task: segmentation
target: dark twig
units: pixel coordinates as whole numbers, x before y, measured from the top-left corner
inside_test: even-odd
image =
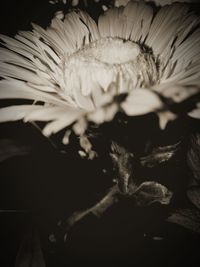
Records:
[[[75,224],[86,216],[91,213],[92,214],[99,217],[100,216],[110,207],[115,203],[119,200],[118,199],[117,194],[119,193],[119,189],[117,185],[116,185],[111,188],[110,189],[106,195],[96,204],[90,208],[89,208],[84,211],[80,211],[74,212],[67,220],[58,223],[59,228],[56,234],[53,234],[49,236],[49,240],[52,242],[56,242],[57,238],[61,235],[62,237],[64,232],[64,242],[69,231],[74,225]]]

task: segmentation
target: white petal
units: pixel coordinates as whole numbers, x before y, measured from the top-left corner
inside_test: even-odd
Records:
[[[34,71],[36,70],[36,66],[30,61],[18,54],[5,48],[0,47],[0,61],[2,62],[6,62],[8,63],[17,65],[31,70]]]
[[[70,112],[76,112],[78,111],[71,108],[67,108],[54,106],[42,106],[42,108],[34,110],[26,115],[24,118],[24,120],[25,122],[30,121],[47,121],[59,119],[61,117],[65,114],[67,114]]]
[[[45,80],[41,81],[41,79],[37,76],[35,72],[31,71],[19,66],[14,65],[7,63],[2,62],[1,65],[0,72],[0,76],[3,77],[10,77],[22,80],[24,80],[24,79],[29,82],[37,84],[45,83]]]
[[[98,26],[99,32],[102,38],[103,37],[109,37],[110,35],[110,26],[109,28],[110,24],[109,26],[110,20],[109,22],[109,17],[104,14],[100,16],[98,20]]]
[[[89,37],[90,33],[87,27],[81,20],[79,16],[76,12],[72,12],[67,14],[64,21],[65,25],[64,30],[66,37],[68,41],[72,41],[72,43],[74,50],[76,50],[82,47],[83,44],[85,44],[89,43]]]
[[[122,102],[121,106],[125,113],[129,116],[134,116],[143,115],[161,109],[163,105],[161,101],[157,95],[151,91],[147,89],[143,89],[141,88],[139,89],[135,89],[129,94],[124,102]]]
[[[65,145],[69,144],[69,138],[71,134],[71,130],[68,129],[65,133],[62,140],[62,143]]]
[[[99,107],[104,105],[107,104],[112,101],[113,97],[113,91],[109,90],[105,92],[100,88],[94,88],[96,89],[92,90],[92,99],[94,103],[95,107],[95,108],[99,108]]]
[[[3,108],[0,109],[0,122],[15,121],[23,119],[27,114],[35,110],[40,110],[41,108],[41,106],[37,105],[14,105],[16,106],[11,106]]]
[[[187,114],[189,115],[189,116],[196,119],[200,119],[200,101],[198,104],[197,102],[197,107]]]
[[[65,51],[66,54],[69,53],[73,52],[72,48],[69,47],[69,45],[66,45],[65,40],[64,40],[57,34],[56,30],[51,28],[51,26],[45,30],[41,27],[40,26],[33,23],[32,24],[33,28],[34,36],[38,36],[39,39],[41,37],[50,44],[57,53],[62,55]]]
[[[27,99],[41,101],[58,105],[65,106],[67,105],[67,103],[58,98],[58,96],[51,94],[50,94],[36,90],[30,87],[24,82],[12,79],[8,80],[1,80],[0,83],[0,99]]]
[[[143,2],[136,2],[130,1],[124,9],[123,13],[126,17],[126,39],[130,38],[131,40],[136,41],[144,41],[144,40],[149,32],[149,30],[151,23],[153,15],[153,11],[151,7]]]
[[[183,21],[183,17],[186,15],[189,8],[187,5],[177,4],[172,4],[174,5],[166,6],[162,7],[158,12],[154,18],[152,24],[150,28],[149,34],[145,42],[149,47],[152,47],[155,54],[162,54],[164,49],[167,47],[170,51],[171,48],[170,45],[173,39],[174,40],[178,34],[178,31]]]
[[[156,89],[161,95],[167,98],[169,98],[173,100],[174,102],[179,103],[194,95],[195,95],[200,92],[200,90],[199,88],[194,86],[192,87],[186,87],[174,84],[165,84],[164,88],[163,86],[162,88],[161,85],[158,85],[158,87]]]
[[[100,37],[99,31],[97,25],[93,19],[85,12],[79,11],[79,13],[78,13],[81,20],[83,20],[89,30],[89,31],[91,35],[91,41],[94,41],[99,39]]]
[[[77,88],[73,90],[73,95],[75,100],[79,107],[85,110],[90,111],[94,110],[94,105],[91,98],[89,97],[91,96],[86,96],[82,95],[81,90],[78,88]]]
[[[76,112],[70,112],[70,111],[59,118],[59,119],[49,123],[45,126],[43,130],[43,134],[46,136],[51,136],[49,135],[54,134],[67,127],[80,118],[83,114],[84,113],[80,110]]]
[[[159,111],[161,112],[157,112],[157,115],[159,119],[159,125],[161,130],[164,130],[165,129],[168,122],[171,121],[175,120],[177,117],[177,115],[169,111]]]

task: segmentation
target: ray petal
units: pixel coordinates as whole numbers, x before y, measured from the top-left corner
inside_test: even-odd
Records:
[[[39,90],[34,89],[27,85],[27,83],[20,81],[12,79],[8,79],[10,80],[1,80],[0,83],[0,99],[28,99],[32,100],[41,101],[54,104],[57,105],[68,105],[68,103],[67,102],[62,100],[56,95],[39,91]]]
[[[162,7],[158,12],[154,18],[152,24],[150,28],[149,34],[145,42],[148,46],[153,48],[153,50],[156,55],[159,54],[161,55],[166,48],[171,49],[170,44],[171,46],[171,43],[176,37],[179,31],[181,25],[183,21],[183,17],[187,14],[189,7],[190,6],[186,5],[176,3],[171,5]]]
[[[36,105],[13,105],[15,106],[11,106],[3,108],[0,109],[0,122],[15,121],[23,119],[27,114],[31,112],[39,109],[40,110],[42,106]]]
[[[126,31],[126,38],[130,38],[133,41],[139,41],[139,39],[142,43],[147,36],[151,23],[153,15],[153,11],[151,7],[143,2],[136,2],[130,1],[124,9],[123,13],[126,17],[127,22]]]
[[[49,136],[56,133],[72,124],[74,122],[83,115],[83,111],[79,110],[75,111],[77,112],[70,112],[70,111],[62,116],[58,119],[51,122],[46,125],[43,130],[43,134],[46,136]]]
[[[76,109],[69,107],[65,107],[46,105],[48,106],[43,106],[39,109],[33,109],[33,111],[28,113],[24,118],[24,120],[25,122],[30,121],[49,121],[58,119],[64,115],[69,116],[69,114],[73,113],[77,113],[77,109]]]

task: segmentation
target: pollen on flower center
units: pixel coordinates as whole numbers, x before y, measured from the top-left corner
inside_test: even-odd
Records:
[[[129,41],[125,41],[121,39],[117,38],[103,38],[96,42],[92,43],[86,48],[81,52],[87,57],[93,56],[95,59],[103,63],[112,64],[121,64],[130,62],[137,58],[137,57],[140,53],[140,48],[136,43]]]

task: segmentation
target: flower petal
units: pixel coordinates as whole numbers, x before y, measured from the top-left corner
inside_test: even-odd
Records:
[[[56,133],[72,124],[74,122],[78,119],[83,115],[83,111],[79,110],[75,111],[77,112],[72,111],[66,112],[66,115],[65,112],[62,116],[58,117],[60,118],[49,123],[44,127],[43,131],[42,131],[45,136],[49,136]]]
[[[197,107],[188,113],[189,116],[196,119],[200,119],[200,101],[198,104],[197,102]]]
[[[10,80],[1,80],[0,83],[0,99],[27,99],[46,102],[63,106],[65,106],[69,104],[65,101],[61,100],[57,95],[47,93],[31,88],[27,83],[13,79],[8,79]]]
[[[170,46],[172,42],[176,38],[179,29],[183,22],[183,18],[187,13],[189,8],[187,5],[179,4],[172,4],[174,5],[166,6],[162,7],[155,16],[151,25],[148,36],[145,42],[146,45],[153,48],[154,53],[157,55],[159,54],[162,55],[163,51],[167,48],[169,51],[171,48]]]
[[[126,39],[131,39],[131,40],[136,42],[140,40],[142,43],[148,34],[152,19],[153,15],[153,11],[151,7],[143,2],[136,2],[130,1],[126,6],[124,9],[123,13],[126,17],[126,26],[125,31],[126,29]]]
[[[27,114],[31,112],[36,110],[40,110],[42,106],[36,105],[14,105],[16,106],[11,106],[3,108],[0,109],[0,122],[15,121],[23,119]]]
[[[143,115],[161,109],[163,105],[159,97],[153,92],[147,89],[145,89],[139,88],[141,89],[136,89],[131,92],[128,96],[124,102],[122,102],[121,106],[125,113],[129,116],[134,116]]]

